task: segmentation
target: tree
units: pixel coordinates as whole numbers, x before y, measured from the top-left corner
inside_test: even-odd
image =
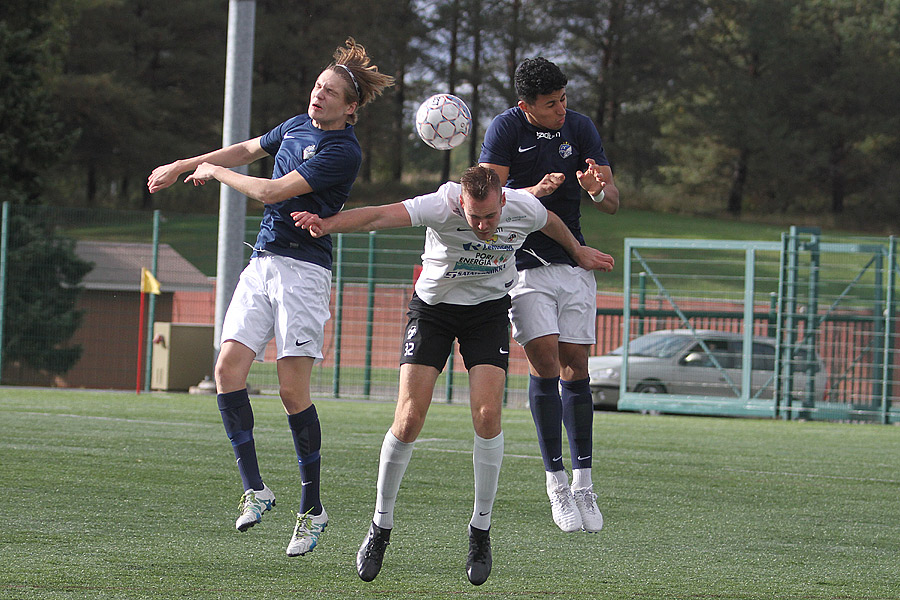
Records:
[[[562,64],[570,80],[569,106],[591,116],[600,131],[614,167],[635,182],[655,178],[662,158],[657,145],[661,126],[660,107],[683,86],[685,52],[702,9],[695,0],[655,0],[650,2],[630,0],[610,0],[599,2],[586,12],[580,0],[561,0],[550,5],[551,16],[559,32],[559,53],[563,55]]]
[[[73,155],[60,185],[65,191],[58,201],[91,205],[150,208],[157,197],[151,198],[144,184],[151,168],[177,157],[197,154],[221,143],[222,107],[227,8],[213,0],[179,2],[172,0],[101,0],[75,3],[69,21],[63,72],[55,88],[66,128],[78,132]]]
[[[0,191],[4,199],[17,203],[39,203],[48,167],[67,153],[67,142],[71,139],[61,123],[49,91],[56,64],[51,49],[55,47],[57,34],[51,16],[53,1],[10,0],[3,3],[0,9]]]
[[[878,194],[876,182],[897,181],[896,170],[886,166],[897,159],[900,93],[900,1],[848,0],[837,1],[807,0],[795,13],[795,30],[804,33],[797,41],[798,53],[806,58],[803,68],[792,75],[806,83],[799,99],[805,113],[799,131],[806,140],[810,166],[806,172],[811,185],[821,190],[829,200],[830,211],[835,214],[843,213],[847,195],[854,192],[858,196]],[[894,194],[886,201],[897,202]]]
[[[9,252],[7,266],[6,314],[16,316],[4,320],[3,360],[54,374],[66,373],[79,359],[83,349],[79,346],[66,346],[66,342],[78,329],[81,323],[83,311],[73,309],[81,292],[79,285],[84,276],[92,269],[92,265],[78,258],[74,250],[74,241],[57,236],[46,220],[32,219],[22,210],[16,210],[10,220]]]
[[[73,308],[80,291],[78,284],[91,267],[75,255],[73,242],[56,236],[48,219],[28,219],[29,206],[41,203],[45,180],[44,176],[65,152],[69,138],[61,127],[48,90],[56,65],[51,49],[55,47],[54,2],[10,1],[4,3],[0,13],[0,54],[3,58],[0,78],[0,189],[13,208],[8,228],[9,236],[6,260],[6,299],[3,344],[3,359],[52,373],[63,373],[73,366],[81,354],[81,347],[63,347],[80,325],[81,313]]]
[[[784,109],[789,82],[784,79],[784,65],[790,63],[790,49],[783,41],[789,38],[792,5],[775,0],[759,0],[738,4],[721,0],[712,0],[706,3],[707,10],[696,23],[694,39],[686,55],[688,74],[685,86],[669,108],[673,113],[690,113],[692,123],[700,126],[701,136],[686,137],[676,130],[675,144],[712,144],[721,148],[719,164],[705,174],[710,178],[724,179],[726,210],[735,215],[742,213],[748,183],[755,161],[774,156],[787,150],[787,145],[773,145],[772,140],[789,129],[789,115]],[[756,177],[769,194],[778,190],[766,176]],[[695,165],[683,164],[681,170],[694,169]]]

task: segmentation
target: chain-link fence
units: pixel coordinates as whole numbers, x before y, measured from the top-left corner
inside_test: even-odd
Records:
[[[596,403],[622,409],[897,422],[895,375],[898,367],[896,302],[898,265],[894,238],[834,238],[795,229],[780,242],[746,242],[627,239],[622,298],[618,291],[598,294],[597,356],[628,343],[612,357],[592,358],[591,381]],[[0,252],[0,317],[3,334],[0,376],[4,384],[147,390],[183,390],[209,387],[214,357],[215,279],[218,229],[216,216],[3,205],[4,244]],[[396,398],[400,346],[424,238],[423,230],[335,235],[331,320],[326,324],[325,358],[313,371],[313,394],[328,397]],[[631,365],[638,358],[630,348],[636,338],[663,330],[687,330],[686,345],[661,374]],[[455,352],[436,386],[435,401],[466,401],[468,380],[460,358]],[[506,401],[513,406],[527,405],[528,368],[522,349],[512,343]],[[272,342],[265,362],[253,365],[248,385],[262,393],[278,393]],[[141,294],[141,268],[149,269],[160,283],[160,295]],[[254,242],[260,216],[247,218],[245,241]]]
[[[12,234],[5,253],[3,330],[7,338],[2,357],[2,384],[148,390],[183,390],[208,387],[214,360],[212,332],[214,326],[217,219],[214,215],[191,215],[6,205],[6,231]],[[331,320],[326,325],[325,359],[313,369],[313,394],[325,396],[395,399],[397,392],[400,345],[424,239],[423,230],[413,229],[399,231],[337,235],[335,241]],[[460,357],[455,352],[436,385],[435,401],[468,401],[468,379]],[[64,282],[50,254],[33,252],[34,240],[62,246],[77,260],[89,266],[80,282]],[[522,349],[512,344],[506,403],[519,406],[527,404],[527,366]],[[248,384],[259,393],[277,393],[274,341],[266,351],[266,361],[253,365]],[[78,358],[66,369],[35,360],[34,353],[23,348],[71,350]],[[46,303],[50,285],[78,291],[55,318]],[[141,294],[141,268],[149,269],[160,283],[160,295]],[[248,217],[245,240],[252,243],[258,230],[259,216]],[[74,323],[68,336],[54,328],[52,321],[63,317]],[[24,223],[37,224],[28,241],[15,233]],[[27,310],[27,295],[39,304]]]

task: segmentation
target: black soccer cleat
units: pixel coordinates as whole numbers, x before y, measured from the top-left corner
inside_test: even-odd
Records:
[[[389,543],[391,529],[386,529],[378,526],[373,522],[357,554],[356,564],[359,577],[364,581],[369,582],[375,579],[381,569],[385,551]]]
[[[489,530],[481,530],[470,525],[468,529],[469,541],[469,549],[466,568],[467,577],[472,584],[477,586],[483,584],[488,578],[490,574],[492,566],[492,559],[490,537]]]

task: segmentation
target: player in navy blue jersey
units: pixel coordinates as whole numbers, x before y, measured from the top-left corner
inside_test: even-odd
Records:
[[[529,401],[544,462],[548,495],[554,520],[563,531],[599,531],[603,524],[591,478],[593,406],[587,367],[590,346],[595,343],[596,281],[593,274],[578,267],[561,246],[539,232],[531,233],[515,256],[520,279],[510,294],[512,301],[511,315],[514,339],[524,347],[530,370]],[[588,117],[567,109],[566,77],[554,63],[540,57],[523,61],[515,72],[515,84],[519,103],[496,117],[486,131],[479,163],[495,170],[507,187],[531,191],[546,208],[560,217],[580,243],[584,244],[580,220],[582,190],[586,190],[598,210],[612,215],[619,207],[619,196],[598,130]],[[573,471],[571,487],[562,460],[562,424],[568,435]]]
[[[309,395],[312,366],[323,358],[324,324],[330,317],[332,247],[330,237],[315,238],[293,225],[292,212],[305,211],[328,217],[341,211],[361,164],[361,150],[353,129],[359,109],[376,98],[394,80],[371,64],[365,49],[351,38],[334,52],[334,61],[320,73],[311,92],[307,112],[287,120],[264,135],[211,152],[157,167],[147,179],[151,194],[174,184],[182,173],[193,171],[184,181],[198,186],[214,179],[265,205],[264,214],[250,262],[242,273],[222,324],[221,346],[215,367],[218,404],[227,434],[232,444],[244,490],[235,527],[242,532],[260,522],[263,514],[275,505],[275,495],[263,482],[257,461],[253,431],[254,420],[247,388],[247,378],[254,359],[262,359],[267,343],[275,337],[279,389],[294,443],[302,480],[300,510],[286,553],[291,557],[312,551],[329,520],[320,499],[321,429],[316,410]],[[231,170],[268,156],[275,157],[272,179],[248,176]]]

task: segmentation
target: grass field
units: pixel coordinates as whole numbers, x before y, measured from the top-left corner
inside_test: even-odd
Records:
[[[201,396],[0,388],[0,417],[4,423],[0,454],[0,478],[10,495],[0,508],[0,598],[317,598],[583,598],[900,599],[900,436],[896,427],[596,413],[594,479],[607,525],[600,534],[564,534],[551,523],[531,418],[527,410],[505,411],[506,450],[493,526],[494,570],[487,584],[475,589],[465,579],[466,526],[472,506],[471,425],[466,406],[433,405],[401,490],[394,533],[381,575],[369,585],[358,580],[353,559],[372,514],[379,445],[392,417],[393,403],[318,400],[317,405],[324,431],[323,492],[331,523],[314,553],[293,559],[284,555],[299,500],[299,476],[286,422],[277,398],[255,398],[256,438],[264,477],[277,494],[277,507],[256,527],[241,535],[232,528],[241,487],[213,397]]]

